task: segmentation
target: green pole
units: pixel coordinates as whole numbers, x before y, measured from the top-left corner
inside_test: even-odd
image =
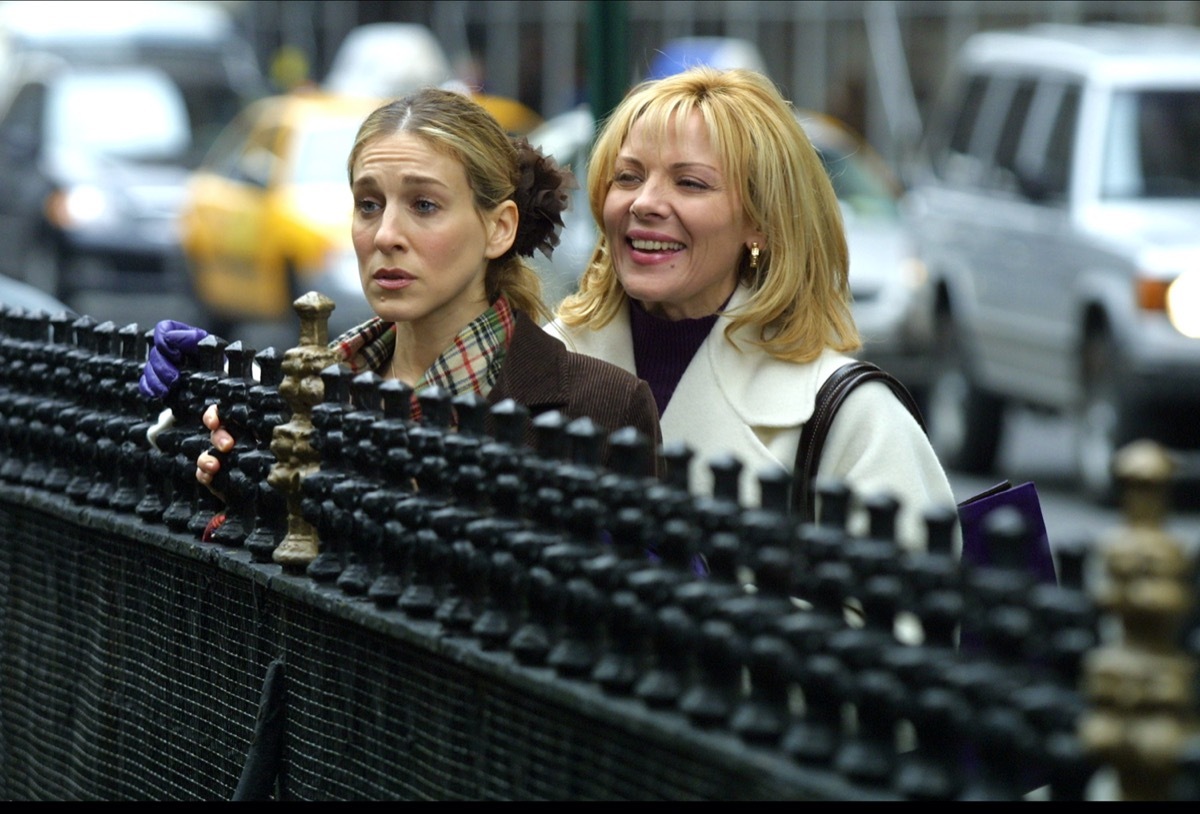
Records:
[[[596,123],[602,122],[620,102],[628,88],[629,82],[628,46],[629,34],[627,0],[589,0],[587,36],[588,97]]]

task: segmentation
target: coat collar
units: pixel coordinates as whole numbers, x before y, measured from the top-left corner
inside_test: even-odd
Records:
[[[807,421],[812,415],[817,390],[828,374],[850,358],[827,349],[813,364],[798,364],[779,360],[762,351],[750,341],[755,335],[753,328],[742,328],[733,335],[733,342],[726,340],[725,330],[732,320],[723,315],[717,322],[685,372],[674,396],[703,391],[696,379],[708,379],[713,383],[722,398],[745,425],[765,427],[792,427]],[[698,406],[673,397],[663,416],[664,424],[672,422],[676,411],[693,411]],[[732,310],[745,304],[752,293],[747,286],[739,286],[727,307]]]
[[[515,322],[512,337],[498,379],[487,400],[494,405],[518,392],[523,405],[537,412],[554,409],[565,409],[569,399],[565,369],[567,362],[567,350],[562,343],[542,329],[523,312],[514,310]]]
[[[735,345],[725,339],[724,330],[730,323],[729,317],[721,316],[685,371],[662,418],[664,430],[677,425],[690,427],[701,419],[709,399],[720,398],[741,422],[749,426],[786,428],[800,425],[811,417],[817,391],[821,383],[840,365],[852,358],[826,349],[815,363],[801,364],[779,361],[750,343],[754,330],[744,328],[734,335]],[[628,308],[621,308],[610,323],[597,330],[585,328],[566,329],[557,321],[546,328],[577,351],[600,357],[632,373],[636,373]],[[747,286],[738,286],[729,302],[728,310],[744,305],[752,293]]]

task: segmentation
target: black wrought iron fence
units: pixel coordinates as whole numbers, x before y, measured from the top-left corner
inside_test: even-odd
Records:
[[[1160,778],[1162,795],[1187,796],[1186,739],[1195,730],[1191,686],[1146,701],[1172,711],[1176,737],[1152,759],[1092,736],[1146,710],[1120,706],[1099,678],[1145,673],[1137,644],[1102,641],[1102,613],[1126,606],[1095,603],[1084,582],[1085,549],[1060,548],[1058,586],[1035,585],[1022,563],[1025,531],[1010,515],[992,522],[995,566],[967,569],[950,550],[954,508],[928,513],[929,550],[905,553],[893,540],[896,501],[823,482],[819,524],[795,524],[786,515],[788,479],[763,472],[762,506],[738,505],[735,461],[713,461],[717,493],[700,497],[687,489],[687,448],[664,447],[665,476],[645,478],[646,439],[547,414],[531,418],[521,405],[423,394],[421,421],[411,419],[405,387],[329,365],[310,323],[306,342],[283,353],[210,337],[170,402],[175,424],[149,438],[162,406],[137,392],[149,338],[138,327],[6,310],[0,327],[0,797],[18,799],[1016,799],[1031,794],[1082,800],[1104,765]],[[199,412],[214,399],[238,429],[239,446],[226,460],[225,506],[195,484],[194,457],[208,445]],[[1188,668],[1192,626],[1181,606],[1159,611],[1176,650],[1157,650],[1161,675]],[[1164,586],[1191,583],[1178,557],[1154,575]],[[867,508],[870,531],[852,534],[845,521],[852,501]],[[602,443],[614,450],[611,469],[596,464]],[[1154,529],[1152,510],[1136,522]]]

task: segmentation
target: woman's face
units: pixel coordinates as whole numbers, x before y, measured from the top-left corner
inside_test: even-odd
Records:
[[[352,190],[354,201],[352,232],[363,292],[376,314],[387,322],[411,322],[416,329],[426,326],[435,331],[455,333],[486,309],[485,274],[488,261],[506,252],[515,234],[516,209],[510,200],[489,213],[478,213],[463,165],[455,159],[433,149],[422,137],[403,132],[379,136],[364,144],[353,166]]]
[[[642,302],[649,310],[670,319],[695,318],[709,315],[721,307],[736,286],[738,260],[751,242],[766,243],[746,218],[739,193],[729,185],[723,163],[713,147],[700,113],[693,113],[678,131],[672,122],[662,143],[636,121],[617,156],[612,179],[603,206],[604,229],[619,280],[628,295]]]

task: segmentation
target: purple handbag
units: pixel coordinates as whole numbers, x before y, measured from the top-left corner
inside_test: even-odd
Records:
[[[1038,494],[1034,483],[1028,482],[1014,486],[1007,480],[957,504],[963,541],[962,560],[972,566],[986,567],[994,564],[988,548],[985,532],[985,519],[993,511],[1001,507],[1015,507],[1025,520],[1030,547],[1027,551],[1026,567],[1038,583],[1057,584],[1057,575]]]

